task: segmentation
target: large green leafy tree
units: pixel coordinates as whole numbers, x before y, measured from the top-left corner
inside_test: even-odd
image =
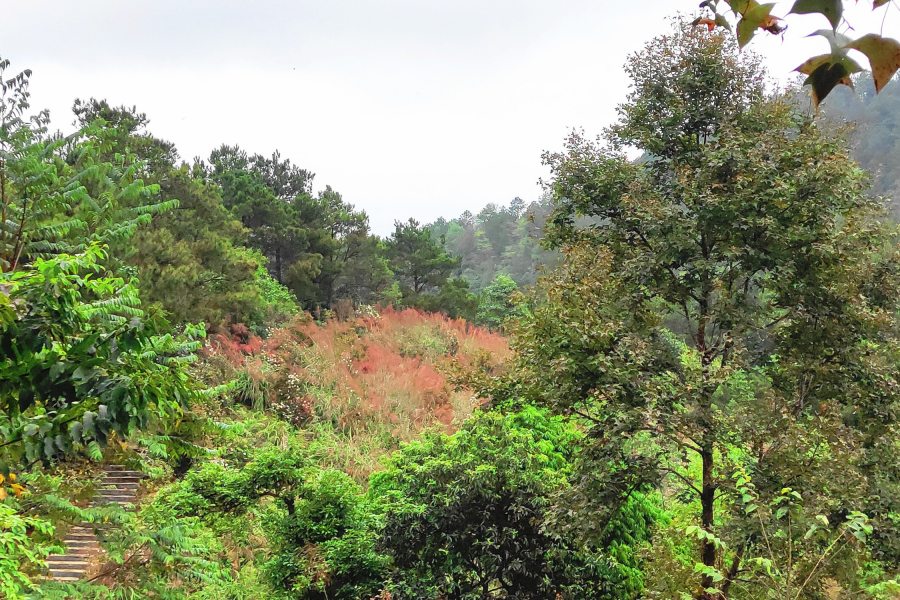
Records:
[[[496,386],[495,399],[525,394],[592,421],[596,445],[578,496],[583,506],[594,506],[591,527],[636,486],[661,477],[695,510],[698,573],[697,598],[754,597],[772,583],[752,558],[768,554],[754,504],[746,505],[734,474],[749,473],[764,504],[774,503],[785,487],[802,494],[808,512],[827,516],[833,531],[850,511],[861,510],[873,519],[875,551],[889,572],[899,566],[892,515],[897,510],[898,482],[895,461],[898,416],[897,259],[890,232],[880,221],[882,207],[864,194],[866,179],[840,141],[826,136],[788,102],[763,98],[760,68],[725,36],[709,36],[683,23],[670,35],[654,40],[626,64],[634,86],[605,145],[572,135],[566,152],[547,155],[557,209],[549,226],[551,243],[569,252],[567,264],[545,284],[546,300],[537,303],[516,341],[521,361],[512,387]],[[850,556],[803,563],[803,597],[816,597],[828,576],[850,589],[860,589]],[[644,161],[631,162],[618,149],[629,145],[645,151]],[[590,217],[593,225],[578,228],[579,217]],[[839,558],[852,564],[842,571]]]
[[[637,560],[637,547],[647,539],[656,513],[645,498],[635,499],[594,545],[576,545],[571,538],[554,536],[546,524],[552,495],[567,485],[573,455],[579,446],[581,435],[575,427],[531,407],[509,416],[485,412],[474,417],[452,436],[431,434],[402,448],[394,457],[387,471],[373,475],[370,495],[386,500],[388,509],[381,542],[396,567],[390,591],[397,598],[489,599],[494,598],[634,598],[641,591],[642,579]]]
[[[154,197],[159,188],[142,180],[143,166],[138,157],[130,152],[110,153],[109,149],[115,144],[116,132],[101,119],[89,123],[67,138],[48,135],[49,115],[45,111],[28,117],[28,80],[30,73],[26,71],[3,83],[0,107],[0,270],[13,272],[39,257],[48,258],[61,253],[80,253],[93,243],[105,244],[114,252],[107,258],[109,268],[116,271],[122,266],[121,257],[138,226],[149,224],[152,216],[175,208],[177,201],[159,201]],[[0,79],[8,65],[6,61],[0,61]]]
[[[194,360],[205,330],[189,326],[184,335],[176,338],[166,332],[167,322],[146,317],[139,307],[138,289],[119,278],[104,276],[100,263],[107,257],[98,246],[91,246],[83,254],[36,260],[29,268],[0,276],[3,292],[0,297],[0,348],[3,354],[0,371],[0,469],[52,460],[83,447],[95,458],[113,430],[123,439],[137,429],[147,429],[180,419],[198,393],[184,365]]]
[[[0,471],[8,473],[9,464],[27,465],[39,460],[48,462],[78,447],[87,447],[95,457],[112,430],[124,437],[137,428],[179,417],[197,392],[183,364],[191,360],[204,330],[188,326],[183,337],[169,336],[165,320],[143,313],[135,284],[123,278],[122,262],[105,250],[126,248],[130,236],[154,214],[173,208],[175,202],[153,202],[154,186],[146,186],[140,176],[145,167],[135,155],[124,152],[107,157],[107,149],[116,142],[114,134],[101,119],[66,138],[47,135],[48,118],[45,112],[28,119],[27,72],[3,82],[0,110],[0,322]],[[9,63],[0,62],[0,70],[5,70]]]

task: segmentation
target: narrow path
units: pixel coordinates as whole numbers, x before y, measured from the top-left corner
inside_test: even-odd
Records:
[[[90,559],[98,554],[100,550],[99,540],[96,531],[101,525],[93,523],[83,523],[72,528],[63,542],[67,550],[65,554],[49,556],[47,560],[51,578],[57,581],[72,582],[82,579],[87,571]],[[135,503],[139,483],[143,476],[140,472],[130,471],[119,465],[109,465],[104,468],[105,472],[98,493],[91,502],[92,507],[114,503],[127,508]]]

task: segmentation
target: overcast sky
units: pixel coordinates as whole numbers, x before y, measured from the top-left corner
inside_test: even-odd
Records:
[[[700,0],[451,0],[0,0],[3,29],[0,56],[11,60],[13,70],[32,68],[33,106],[50,109],[56,126],[69,129],[74,98],[104,98],[115,104],[135,105],[150,117],[153,134],[176,143],[182,158],[208,157],[210,150],[225,142],[268,155],[275,149],[316,174],[316,189],[331,185],[353,204],[368,211],[375,233],[389,233],[394,219],[452,217],[467,209],[476,211],[489,202],[506,203],[517,195],[529,202],[540,195],[541,151],[559,149],[568,131],[577,126],[594,136],[615,119],[615,106],[623,100],[629,84],[620,69],[627,55],[669,28],[665,17],[695,8]],[[791,16],[786,41],[771,36],[754,43],[774,75],[785,81],[804,57],[827,50],[827,43],[804,40],[802,34],[828,25],[822,16]],[[866,0],[847,17],[857,29],[880,28],[883,11],[871,16],[871,3]],[[900,10],[890,9],[884,33],[900,38]],[[791,2],[780,2],[776,14],[786,14]]]

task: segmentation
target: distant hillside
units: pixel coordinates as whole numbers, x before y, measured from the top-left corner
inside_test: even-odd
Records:
[[[885,87],[880,94],[876,95],[870,73],[866,72],[856,80],[856,92],[839,86],[822,107],[824,116],[837,124],[850,124],[852,128],[849,137],[856,159],[864,169],[872,175],[872,193],[888,198],[892,215],[900,219],[900,83],[896,79]]]
[[[456,274],[470,283],[472,291],[478,292],[489,286],[499,274],[508,276],[520,287],[533,285],[537,279],[540,266],[554,264],[557,254],[541,248],[540,241],[546,220],[551,211],[548,199],[526,205],[520,198],[514,198],[507,207],[490,203],[475,216],[469,210],[453,220],[439,219],[428,226],[435,238],[441,239],[447,252],[462,260]]]

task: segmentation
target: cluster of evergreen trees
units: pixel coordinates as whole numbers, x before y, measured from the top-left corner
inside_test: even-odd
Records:
[[[509,208],[486,207],[476,218],[470,215],[425,226],[412,219],[397,222],[393,234],[383,239],[370,233],[367,214],[348,203],[330,185],[316,194],[313,190],[314,174],[291,163],[276,151],[269,158],[226,144],[211,152],[208,161],[181,162],[174,144],[154,137],[148,130],[148,117],[134,108],[116,107],[95,99],[75,102],[74,110],[79,127],[102,127],[105,142],[102,159],[131,152],[140,166],[139,177],[156,191],[153,200],[164,208],[152,222],[142,225],[115,254],[141,281],[141,297],[147,304],[160,306],[176,323],[203,322],[213,328],[238,321],[260,327],[300,308],[316,313],[347,300],[360,304],[380,303],[414,307],[475,320],[484,296],[489,305],[480,310],[497,326],[512,309],[507,298],[517,285],[533,283],[537,264],[545,259],[536,242],[545,208],[536,202],[527,212],[518,198]],[[497,293],[506,292],[498,306]]]
[[[468,210],[450,221],[442,218],[429,225],[434,237],[440,238],[448,252],[459,259],[457,274],[470,283],[474,292],[486,289],[499,278],[509,278],[521,287],[532,286],[538,278],[541,266],[552,266],[557,256],[555,252],[542,248],[540,244],[547,218],[552,210],[550,199],[544,198],[527,206],[523,200],[517,197],[506,207],[490,203],[475,216]]]

